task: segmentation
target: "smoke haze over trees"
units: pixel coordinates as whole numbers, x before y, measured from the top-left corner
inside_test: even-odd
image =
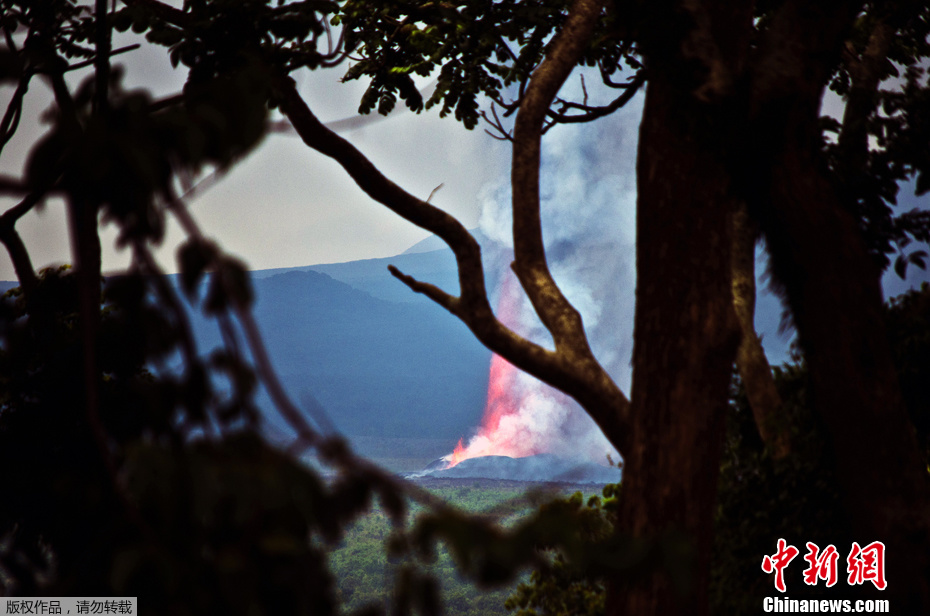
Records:
[[[18,175],[1,176],[0,234],[21,286],[0,305],[3,391],[0,410],[1,582],[21,594],[146,596],[151,612],[336,613],[338,609],[325,553],[376,497],[397,530],[390,549],[406,563],[397,572],[396,611],[437,612],[437,585],[410,563],[429,559],[437,539],[444,542],[463,573],[483,586],[509,581],[521,567],[542,564],[538,546],[554,547],[591,565],[606,582],[606,614],[707,614],[716,490],[734,362],[747,390],[768,385],[770,370],[746,371],[740,344],[755,341],[734,306],[737,237],[765,240],[772,284],[782,296],[809,372],[809,402],[823,428],[844,517],[861,542],[884,541],[891,603],[904,614],[930,612],[930,494],[925,458],[911,420],[882,316],[881,271],[923,266],[930,227],[926,213],[893,210],[899,184],[910,180],[921,195],[930,188],[927,74],[930,10],[923,3],[790,0],[774,3],[543,0],[539,2],[185,2],[179,7],[154,0],[74,3],[64,0],[2,0],[0,79],[9,97],[0,126],[0,146],[17,134],[25,97],[42,92],[47,125]],[[255,297],[244,264],[208,238],[187,209],[183,193],[213,170],[229,170],[266,135],[269,116],[287,121],[305,145],[335,160],[366,195],[407,220],[441,237],[456,254],[459,288],[456,295],[392,266],[391,274],[462,321],[486,348],[577,402],[624,459],[623,488],[612,503],[615,532],[593,544],[575,534],[586,518],[577,502],[546,507],[509,531],[467,516],[360,459],[328,434],[325,417],[308,417],[282,389],[251,314]],[[460,221],[391,181],[354,146],[321,123],[294,80],[302,71],[334,68],[348,60],[346,78],[369,81],[359,111],[388,113],[401,99],[414,112],[434,105],[472,129],[482,120],[513,147],[509,203],[513,273],[542,327],[510,322],[492,304],[480,247]],[[643,91],[636,159],[636,277],[631,384],[617,382],[615,369],[630,341],[612,342],[619,288],[600,296],[574,290],[589,234],[609,242],[630,242],[629,187],[590,167],[547,168],[546,148],[575,147],[563,133],[591,121],[598,147],[627,156],[628,131],[611,123]],[[160,98],[124,86],[113,30],[145,33],[144,45],[161,46],[186,78],[182,91]],[[15,224],[28,212],[52,205],[67,210],[73,269],[37,272]],[[254,393],[259,381],[295,437],[282,451],[259,439]],[[129,271],[101,282],[100,218],[113,222],[133,259]],[[167,285],[151,250],[163,240],[169,216],[185,231],[178,252],[181,293]],[[199,356],[182,301],[189,301],[217,322],[224,346],[206,358]],[[755,414],[760,434],[777,456],[792,455],[777,439],[778,402]],[[340,472],[329,483],[293,459],[310,448]],[[823,120],[819,110],[828,87],[846,103],[840,120]],[[580,91],[562,88],[579,65],[588,77]],[[413,76],[438,79],[425,101]],[[629,264],[605,263],[595,272],[607,279]],[[742,211],[750,223],[737,233],[733,217]],[[423,515],[407,527],[411,501]]]

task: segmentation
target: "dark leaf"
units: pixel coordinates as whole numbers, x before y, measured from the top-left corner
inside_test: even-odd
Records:
[[[924,171],[923,171],[918,174],[916,182],[915,196],[921,196],[930,191],[930,174]]]
[[[182,288],[189,298],[195,298],[197,294],[197,289],[208,267],[216,259],[217,247],[211,243],[192,239],[182,244],[178,250],[177,258],[181,279]]]

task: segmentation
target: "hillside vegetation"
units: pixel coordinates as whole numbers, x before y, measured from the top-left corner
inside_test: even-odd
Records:
[[[395,577],[412,562],[388,557],[385,549],[392,537],[392,524],[379,506],[350,528],[340,546],[328,556],[344,606],[350,613],[368,606],[390,606]],[[539,485],[516,482],[484,480],[434,480],[420,482],[431,492],[464,511],[490,516],[506,525],[530,514],[539,503],[572,493],[576,488],[572,486]],[[472,583],[463,579],[456,571],[454,562],[447,551],[440,547],[432,564],[416,564],[429,570],[438,581],[444,613],[451,616],[492,616],[509,614],[503,603],[516,591],[517,584],[528,579],[528,573],[502,587],[477,589]]]

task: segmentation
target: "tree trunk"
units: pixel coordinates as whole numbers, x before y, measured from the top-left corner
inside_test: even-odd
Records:
[[[895,613],[930,614],[930,481],[904,406],[883,323],[882,298],[878,269],[867,253],[851,207],[844,207],[842,187],[836,186],[828,175],[821,151],[823,141],[818,118],[822,95],[849,29],[859,12],[856,3],[788,3],[780,10],[759,42],[759,54],[750,78],[748,122],[742,131],[745,141],[733,150],[732,175],[741,181],[740,190],[766,238],[775,280],[783,288],[810,371],[812,404],[830,433],[838,478],[853,529],[860,544],[882,541],[885,545],[887,590],[876,595],[890,600]]]
[[[678,90],[676,84],[657,75],[649,82],[640,133],[637,174],[638,180],[637,257],[638,277],[633,361],[632,420],[632,447],[624,452],[624,481],[617,524],[621,531],[650,539],[674,533],[686,540],[697,558],[690,563],[690,586],[682,597],[676,582],[660,572],[636,585],[611,584],[608,596],[608,614],[630,616],[636,614],[705,614],[714,506],[729,384],[740,333],[731,297],[731,201],[725,169],[708,153],[708,140],[714,140],[712,125],[702,106]]]
[[[867,254],[854,219],[840,203],[838,193],[823,173],[816,141],[816,113],[805,104],[787,105],[781,100],[777,111],[760,119],[758,126],[789,127],[770,136],[772,159],[749,176],[756,192],[754,208],[763,225],[772,257],[774,274],[783,285],[810,371],[812,404],[830,431],[837,472],[854,531],[860,535],[859,544],[881,541],[885,543],[887,589],[880,597],[890,599],[894,610],[909,614],[928,613],[930,603],[930,489],[926,468],[904,407],[883,324],[881,291],[877,267]]]
[[[734,306],[740,325],[742,338],[738,349],[736,363],[761,439],[776,459],[785,458],[790,452],[789,428],[780,416],[781,402],[767,358],[754,326],[756,294],[755,273],[755,249],[757,232],[744,203],[739,203],[733,213],[733,251],[732,255],[733,271],[732,285]]]

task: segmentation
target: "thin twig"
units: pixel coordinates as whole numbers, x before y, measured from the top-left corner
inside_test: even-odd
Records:
[[[444,184],[445,183],[441,183],[433,189],[426,200],[426,203],[430,203],[433,197],[439,190],[443,188]]]
[[[84,68],[96,64],[96,58],[69,65],[63,69],[63,72],[68,72]],[[109,57],[111,57],[141,48],[141,44],[132,44],[109,52]]]
[[[492,101],[490,109],[494,120],[489,119],[486,112],[482,110],[481,113],[482,118],[496,131],[496,134],[486,129],[485,132],[493,138],[502,141],[513,141],[512,131],[507,130],[503,125],[503,123],[497,112],[497,103]]]

